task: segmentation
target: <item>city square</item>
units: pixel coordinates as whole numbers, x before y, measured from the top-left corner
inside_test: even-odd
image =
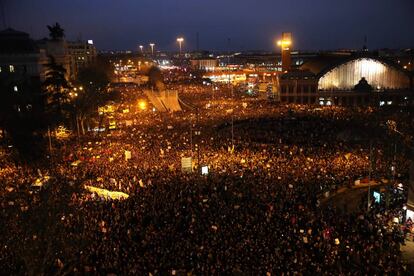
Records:
[[[1,132],[0,163],[0,269],[4,275],[409,275],[414,272],[414,169],[413,158],[414,116],[414,50],[406,44],[370,44],[367,35],[362,36],[360,48],[337,45],[333,51],[320,44],[318,50],[299,50],[309,46],[298,43],[301,34],[283,28],[279,30],[269,50],[246,50],[233,44],[230,38],[218,42],[218,50],[204,50],[202,32],[174,32],[166,30],[156,39],[145,41],[138,37],[112,49],[98,45],[109,42],[99,37],[99,31],[84,31],[89,39],[73,38],[81,29],[70,25],[63,15],[49,18],[41,27],[30,28],[30,19],[10,20],[10,13],[31,14],[26,7],[1,1],[3,28],[0,32],[0,128]],[[189,8],[183,4],[156,3],[141,8],[149,10],[174,5],[178,13]],[[145,30],[136,31],[142,36],[152,28],[149,24]],[[136,9],[132,1],[121,4]],[[57,8],[68,8],[64,0]],[[79,7],[87,8],[89,4],[75,4]],[[41,3],[33,9],[45,8]]]

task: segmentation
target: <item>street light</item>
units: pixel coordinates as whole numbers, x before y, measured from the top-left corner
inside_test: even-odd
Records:
[[[151,49],[152,55],[154,55],[154,48],[155,44],[153,43],[148,44],[150,45]]]
[[[285,39],[277,41],[277,45],[283,47],[281,48],[289,47],[291,44],[291,40],[286,40]]]
[[[146,102],[144,101],[139,101],[138,104],[139,109],[141,110],[145,110],[147,106]]]
[[[143,55],[143,45],[139,45],[140,50]]]
[[[183,37],[179,37],[178,39],[177,37],[177,41],[179,44],[179,52],[181,57],[182,48],[182,44],[184,40],[184,38]]]

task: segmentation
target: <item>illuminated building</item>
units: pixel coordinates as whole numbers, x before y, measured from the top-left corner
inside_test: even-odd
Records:
[[[75,76],[76,76],[81,69],[87,67],[96,61],[97,52],[92,40],[86,41],[80,41],[68,42],[68,46],[69,54],[71,57],[71,70]]]
[[[210,71],[214,71],[218,65],[218,60],[213,58],[208,58],[210,59],[204,58],[200,58],[202,59],[194,59],[190,60],[191,65],[193,69],[199,70]]]
[[[367,105],[380,106],[404,104],[404,105],[413,103],[414,98],[413,91],[413,78],[407,70],[390,60],[365,52],[363,53],[339,53],[321,55],[307,61],[299,68],[302,70],[294,70],[286,73],[280,76],[280,91],[281,101],[289,103],[327,105],[356,106]]]
[[[216,72],[204,75],[203,78],[209,79],[213,82],[222,83],[230,83],[228,82],[235,83],[241,83],[246,81],[247,77],[245,73],[241,71],[238,71],[234,72],[225,72],[219,73],[221,72]]]
[[[348,60],[332,68],[329,68],[322,72],[319,82],[319,90],[352,90],[357,83],[364,77],[370,85],[379,90],[383,88],[388,89],[406,89],[410,88],[410,79],[403,71],[383,61],[377,59],[364,57],[356,59]]]
[[[37,42],[40,48],[44,49],[47,53],[48,56],[53,56],[58,64],[62,65],[66,70],[66,76],[70,81],[76,78],[78,73],[81,69],[86,67],[95,62],[97,56],[97,52],[92,40],[84,41],[67,41],[63,38],[57,40],[43,39]]]

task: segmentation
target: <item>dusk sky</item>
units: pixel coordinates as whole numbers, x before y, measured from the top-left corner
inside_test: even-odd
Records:
[[[349,48],[361,48],[366,34],[368,38],[369,49],[384,48],[414,48],[414,0],[408,0],[287,0],[283,1],[271,0],[106,0],[2,0],[7,26],[30,33],[33,38],[42,38],[48,35],[46,26],[58,21],[65,30],[68,39],[93,39],[98,49],[125,49],[136,50],[139,44],[147,45],[151,42],[156,43],[156,49],[165,50],[173,50],[177,49],[176,37],[182,35],[185,39],[184,48],[190,50],[196,49],[196,33],[199,32],[201,49],[214,50],[225,50],[229,48],[233,50],[272,50],[276,48],[274,42],[284,30],[293,33],[295,49],[305,50]],[[3,19],[0,26],[4,28]]]

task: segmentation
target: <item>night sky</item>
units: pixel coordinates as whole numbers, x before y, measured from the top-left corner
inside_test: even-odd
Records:
[[[282,31],[293,31],[295,49],[306,50],[352,48],[362,48],[365,33],[368,38],[369,49],[384,48],[414,48],[414,0],[408,0],[222,0],[0,0],[3,4],[7,26],[30,33],[33,38],[42,38],[48,35],[46,25],[59,22],[65,30],[68,39],[93,39],[98,49],[125,49],[136,50],[138,44],[148,45],[151,41],[155,43],[158,50],[177,50],[176,36],[181,35],[185,38],[185,49],[196,49],[196,33],[199,32],[201,49],[216,50],[274,50],[276,39]],[[0,26],[4,27],[1,19]]]

